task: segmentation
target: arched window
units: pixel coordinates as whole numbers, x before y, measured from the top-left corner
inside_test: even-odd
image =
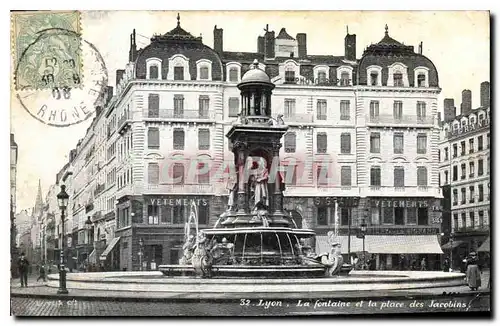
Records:
[[[399,72],[395,72],[393,75],[394,86],[397,87],[402,87],[404,86],[403,79],[403,74]]]
[[[341,73],[340,84],[342,86],[349,86],[350,84],[350,74],[347,72],[343,72]]]
[[[149,68],[149,78],[152,79],[158,79],[159,75],[159,70],[157,65],[151,65]]]
[[[293,67],[289,66],[288,65],[285,69],[285,83],[288,84],[294,84],[296,83],[295,74],[295,70]]]

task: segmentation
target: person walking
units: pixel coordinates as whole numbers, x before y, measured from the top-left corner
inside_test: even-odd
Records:
[[[42,264],[41,266],[40,264],[39,271],[39,275],[37,279],[37,283],[41,278],[45,283],[47,281],[46,278],[45,266]]]
[[[28,285],[28,279],[29,263],[24,254],[25,253],[22,253],[19,259],[18,264],[18,268],[20,276],[21,282],[21,287],[27,287]]]
[[[448,258],[445,258],[444,262],[443,263],[443,272],[450,272],[450,262]]]
[[[467,260],[467,264],[466,275],[467,283],[471,290],[477,290],[480,286],[481,288],[481,272],[478,258],[475,252],[471,252],[468,259]]]
[[[421,261],[421,271],[427,271],[427,264],[425,256]]]

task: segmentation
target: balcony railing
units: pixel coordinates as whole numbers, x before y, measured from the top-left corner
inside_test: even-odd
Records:
[[[314,122],[314,118],[315,118],[313,114],[291,114],[289,115],[284,115],[283,118],[285,124],[289,125],[291,124],[310,123]],[[278,112],[275,114],[283,114],[283,112]],[[318,120],[326,122],[328,120]]]
[[[367,115],[367,121],[372,124],[395,124],[400,125],[398,124],[405,125],[432,125],[434,120],[433,117],[427,116],[422,117],[414,115],[407,115],[400,117],[395,117],[389,114],[384,114],[376,116]]]
[[[472,232],[488,232],[490,229],[489,225],[483,225],[479,226],[473,226],[456,228],[455,231],[455,232],[459,233]]]
[[[215,112],[207,110],[184,110],[164,109],[160,109],[156,111],[148,110],[144,110],[143,115],[144,119],[149,120],[154,120],[158,119],[160,120],[164,119],[181,120],[188,119],[211,120],[215,120]]]

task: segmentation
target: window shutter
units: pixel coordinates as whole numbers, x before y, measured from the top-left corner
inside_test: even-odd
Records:
[[[351,137],[350,133],[342,133],[341,136],[341,153],[346,154],[352,153],[351,152]]]
[[[185,145],[184,129],[175,128],[173,132],[173,146],[174,150],[183,150]]]
[[[149,163],[148,166],[148,183],[151,184],[158,184],[159,182],[159,164],[157,163]]]
[[[327,151],[327,134],[322,132],[317,134],[317,152],[320,153],[326,153]]]
[[[148,117],[151,118],[158,118],[159,116],[159,95],[157,94],[149,94],[148,99]]]
[[[208,129],[199,129],[198,132],[198,136],[199,150],[209,150],[210,148],[210,130]]]
[[[159,129],[157,128],[149,128],[148,131],[148,148],[151,149],[159,149],[160,145]]]
[[[341,169],[341,186],[351,186],[352,179],[351,174],[351,167],[349,166],[342,166]]]

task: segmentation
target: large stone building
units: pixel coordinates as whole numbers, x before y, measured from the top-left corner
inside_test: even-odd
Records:
[[[160,264],[178,263],[184,238],[184,228],[193,202],[197,205],[200,228],[212,226],[227,207],[227,182],[215,172],[235,160],[225,135],[243,106],[252,108],[258,100],[272,101],[272,115],[282,115],[290,129],[283,139],[280,156],[287,171],[285,207],[299,226],[315,229],[318,234],[316,250],[325,250],[327,232],[334,229],[336,215],[344,252],[361,250],[361,240],[353,236],[363,220],[367,223],[366,249],[376,256],[378,267],[397,268],[400,254],[425,255],[435,261],[440,250],[437,239],[440,229],[440,190],[438,180],[438,139],[437,98],[440,91],[436,67],[422,53],[391,38],[387,28],[381,41],[366,48],[361,59],[356,59],[356,35],[346,34],[344,55],[312,55],[307,52],[307,34],[300,33],[292,38],[283,27],[277,36],[266,27],[265,35],[257,38],[257,52],[224,52],[222,28],[214,27],[214,49],[181,28],[179,16],[177,26],[165,34],[152,36],[150,45],[137,50],[134,31],[130,37],[129,62],[124,70],[117,70],[116,93],[94,120],[85,137],[78,145],[75,158],[70,164],[74,175],[71,196],[75,206],[72,212],[79,229],[89,216],[94,223],[94,240],[100,228],[109,228],[98,219],[109,219],[112,237],[99,257],[108,261],[108,253],[119,250],[119,268],[128,270],[153,269]],[[254,99],[242,104],[237,86],[245,73],[251,69],[255,59],[276,85],[272,98]],[[321,179],[319,175],[328,175],[328,181]],[[96,207],[97,192],[101,199]],[[407,260],[422,259],[408,256]]]
[[[472,94],[470,90],[464,90],[462,94],[461,112],[457,116],[453,99],[445,99],[444,106],[444,115],[440,143],[440,182],[447,195],[450,204],[445,207],[447,225],[446,232],[451,241],[442,248],[448,250],[452,250],[453,260],[456,263],[460,261],[470,252],[479,248],[489,235],[490,227],[490,127],[491,120],[490,113],[489,82],[482,82],[480,89],[480,100],[481,106],[473,110],[471,106],[471,98]]]

